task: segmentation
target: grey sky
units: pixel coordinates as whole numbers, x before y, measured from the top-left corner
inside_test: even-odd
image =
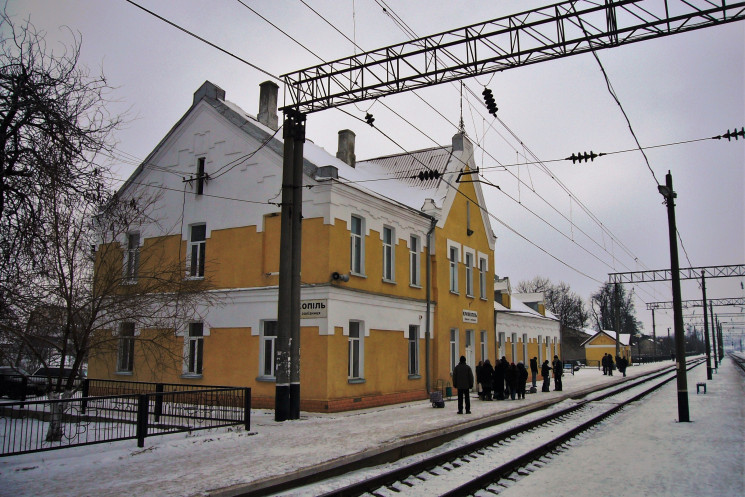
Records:
[[[481,117],[488,116],[482,103],[469,95],[462,108],[467,134],[493,157],[477,149],[477,161],[487,179],[503,190],[484,186],[489,212],[544,250],[540,250],[493,220],[498,239],[494,265],[499,276],[509,276],[513,284],[537,275],[569,283],[575,291],[587,299],[612,272],[670,267],[666,211],[653,177],[640,152],[616,153],[588,163],[545,162],[551,173],[536,166],[495,167],[533,161],[528,149],[544,162],[563,158],[580,151],[615,152],[636,147],[624,117],[609,93],[599,67],[590,53],[471,79],[466,83],[479,97],[484,84],[493,90],[503,125]],[[46,31],[49,46],[60,50],[59,40],[70,41],[70,32],[58,27],[64,24],[83,36],[82,62],[96,72],[101,67],[116,90],[111,96],[113,112],[129,111],[129,126],[118,133],[119,149],[142,160],[190,106],[193,92],[207,79],[225,89],[227,98],[254,115],[258,108],[258,85],[269,77],[180,32],[122,0],[8,0],[9,14],[31,19],[38,29]],[[711,137],[745,125],[745,22],[739,22],[597,52],[643,147]],[[676,215],[685,250],[680,249],[681,267],[698,266],[745,264],[745,141],[707,141],[647,150],[652,171],[661,183],[670,169],[678,196]],[[235,0],[140,1],[141,4],[277,76],[316,64],[320,61]],[[410,93],[386,97],[384,102],[429,136],[425,136],[378,103],[368,102],[346,106],[345,110],[361,118],[368,111],[375,116],[375,125],[409,151],[449,143],[460,116],[459,87],[447,84],[417,92],[448,118],[447,122]],[[421,36],[546,5],[548,1],[386,1],[393,11]],[[375,0],[305,0],[362,48],[373,49],[408,39]],[[354,54],[355,48],[298,0],[244,1],[322,58],[329,60]],[[375,130],[335,109],[309,115],[306,136],[334,155],[338,130],[348,128],[356,132],[358,160],[402,151]],[[672,300],[669,284],[640,285],[635,289],[637,314],[651,334],[651,317],[643,302]],[[742,297],[741,277],[708,282],[710,298]],[[672,324],[672,312],[657,314],[657,332],[663,335]],[[683,299],[701,298],[697,283],[683,282]],[[577,199],[616,237],[616,242],[579,207]],[[124,179],[136,166],[119,162],[117,169]],[[553,174],[572,192],[574,200],[549,176]],[[563,234],[534,217],[525,207],[540,215]]]

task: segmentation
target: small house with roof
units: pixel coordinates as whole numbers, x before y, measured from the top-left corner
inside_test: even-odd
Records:
[[[602,357],[606,354],[610,354],[613,358],[615,364],[616,360],[616,332],[611,330],[604,330],[598,331],[590,329],[585,329],[584,331],[590,335],[580,346],[585,349],[586,363],[589,366],[597,366],[601,364]],[[630,361],[631,357],[630,334],[619,334],[620,355]]]

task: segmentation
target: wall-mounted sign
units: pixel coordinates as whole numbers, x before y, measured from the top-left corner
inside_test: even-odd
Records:
[[[301,310],[300,319],[324,318],[327,317],[327,299],[320,299],[318,300],[307,300],[301,301]]]
[[[464,309],[462,312],[463,318],[463,322],[466,323],[478,323],[478,313],[477,311],[467,310]]]

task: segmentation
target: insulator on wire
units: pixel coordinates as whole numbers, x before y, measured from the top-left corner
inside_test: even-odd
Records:
[[[427,170],[429,171],[420,171],[416,177],[421,181],[423,181],[433,179],[437,179],[441,176],[440,175],[439,171],[431,170]]]
[[[498,110],[492,91],[488,88],[485,88],[482,93],[487,108],[490,114],[491,114],[495,117]]]
[[[730,141],[733,137],[736,141],[740,138],[745,139],[745,128],[742,128],[738,131],[736,128],[732,131],[729,130],[724,134],[713,138],[719,139],[726,138]]]
[[[366,113],[365,120],[370,126],[374,126],[373,122],[374,124],[375,119],[370,113]]]
[[[585,161],[585,162],[590,161],[594,161],[595,158],[605,155],[604,153],[597,154],[592,151],[589,153],[586,152],[582,153],[574,154],[564,160],[572,160],[573,163]]]

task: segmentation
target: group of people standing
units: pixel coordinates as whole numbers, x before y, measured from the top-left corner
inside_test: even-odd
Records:
[[[526,385],[529,376],[528,370],[523,362],[509,363],[504,356],[492,367],[490,360],[480,361],[476,368],[476,379],[479,386],[479,398],[486,401],[497,400],[506,400],[525,399]],[[562,391],[561,378],[563,374],[563,365],[556,355],[554,358],[554,363],[551,367],[547,359],[539,370],[537,357],[530,359],[530,374],[532,381],[532,392],[537,392],[537,378],[539,371],[544,380],[542,391],[549,392],[550,373],[553,368],[555,381],[555,390]]]
[[[617,367],[619,372],[623,374],[624,378],[626,375],[626,369],[628,365],[628,360],[624,357],[617,357],[614,366],[614,361],[612,356],[608,353],[606,353],[601,360],[601,364],[603,369],[603,374],[605,375],[612,376],[613,374],[614,367]]]

